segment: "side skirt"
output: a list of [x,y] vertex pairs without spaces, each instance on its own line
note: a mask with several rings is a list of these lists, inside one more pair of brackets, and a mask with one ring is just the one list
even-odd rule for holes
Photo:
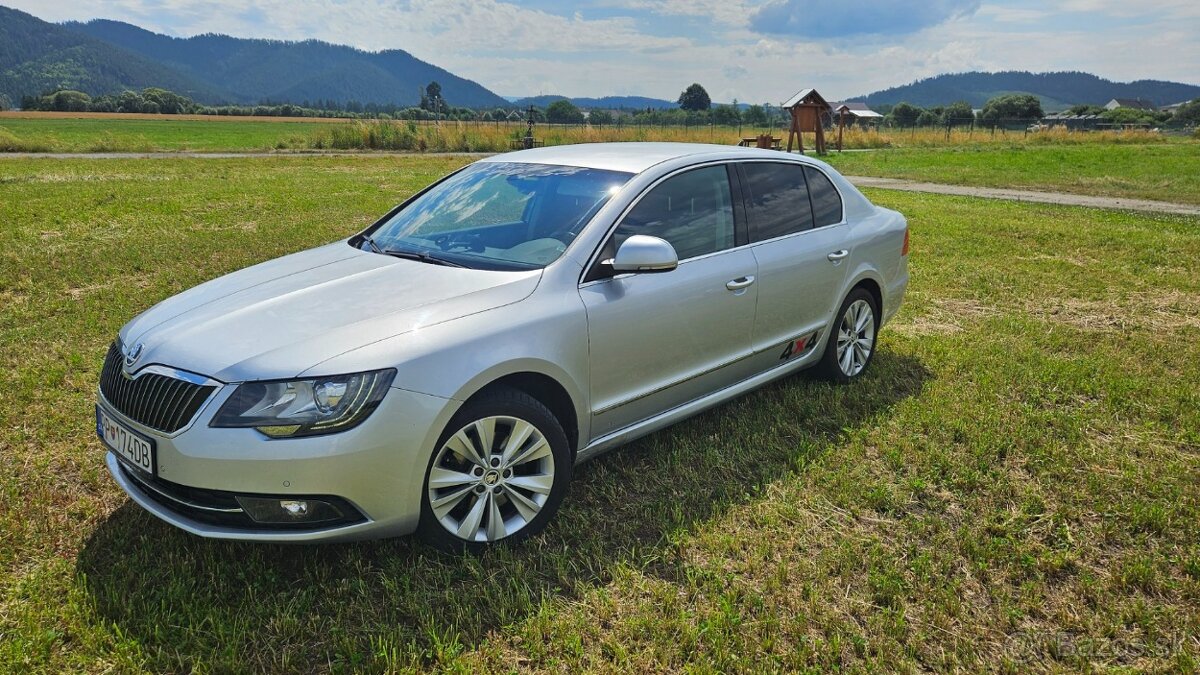
[[808,354],[788,361],[727,387],[595,439],[576,454],[576,465],[589,461],[615,448],[641,437],[662,429],[756,389],[772,381],[812,366],[824,349],[825,339],[819,339]]

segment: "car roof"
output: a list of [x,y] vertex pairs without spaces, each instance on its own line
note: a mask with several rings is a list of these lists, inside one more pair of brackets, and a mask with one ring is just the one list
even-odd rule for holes
[[803,161],[800,157],[771,150],[722,145],[691,143],[646,142],[617,142],[613,143],[589,143],[546,147],[499,154],[480,161],[489,162],[514,162],[573,166],[634,173],[640,173],[656,165],[672,160],[691,157],[698,161],[726,159],[779,159]]

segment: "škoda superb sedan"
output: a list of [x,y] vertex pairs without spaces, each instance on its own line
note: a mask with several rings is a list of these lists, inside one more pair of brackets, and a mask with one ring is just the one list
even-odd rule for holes
[[175,526],[202,536],[261,541],[325,541],[418,533],[435,546],[474,549],[525,538],[545,528],[565,495],[574,465],[778,378],[809,368],[832,381],[851,382],[869,369],[879,330],[898,309],[907,285],[908,227],[901,214],[877,206],[821,161],[771,151],[690,144],[627,143],[562,146],[499,155],[478,161],[438,181],[350,238],[260,264],[203,284],[153,306],[122,328],[103,362],[95,420],[114,480],[142,507]]

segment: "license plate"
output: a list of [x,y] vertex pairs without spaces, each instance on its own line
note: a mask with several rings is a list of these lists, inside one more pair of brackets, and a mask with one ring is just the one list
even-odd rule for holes
[[101,407],[96,406],[96,426],[98,435],[107,447],[128,464],[149,474],[156,475],[156,450],[154,441],[131,430],[109,416]]

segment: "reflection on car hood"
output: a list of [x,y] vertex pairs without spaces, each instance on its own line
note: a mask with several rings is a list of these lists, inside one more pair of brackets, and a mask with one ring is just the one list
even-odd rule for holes
[[210,281],[159,303],[130,322],[120,333],[124,345],[144,344],[135,369],[154,363],[200,373],[225,382],[292,377],[337,355],[389,337],[522,300],[535,290],[541,271],[500,272],[441,266],[360,251],[341,242],[272,260]]

